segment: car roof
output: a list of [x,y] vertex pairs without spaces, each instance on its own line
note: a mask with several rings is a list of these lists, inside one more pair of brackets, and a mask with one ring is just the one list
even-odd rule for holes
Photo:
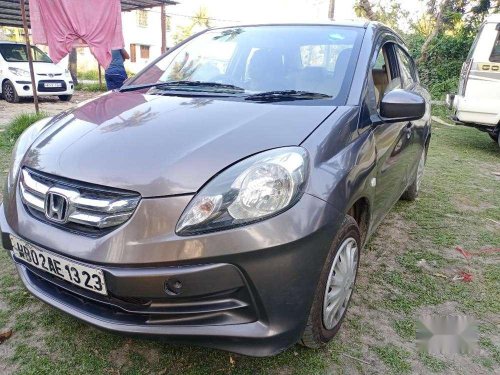
[[316,20],[312,21],[290,22],[279,22],[257,23],[237,23],[227,26],[215,27],[211,29],[222,29],[236,27],[249,27],[272,26],[347,26],[363,28],[367,28],[369,24],[374,23],[364,19],[343,20],[333,21],[327,19],[319,21]]

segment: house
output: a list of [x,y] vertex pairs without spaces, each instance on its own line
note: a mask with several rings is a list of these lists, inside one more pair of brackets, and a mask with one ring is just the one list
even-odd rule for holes
[[[161,36],[161,14],[160,7],[143,10],[135,10],[128,12],[122,12],[122,25],[125,45],[125,49],[129,52],[130,59],[125,62],[126,71],[136,73],[161,54],[162,37]],[[78,70],[83,71],[96,70],[98,65],[96,60],[93,56],[88,48],[78,48]],[[174,43],[171,37],[169,39],[169,22],[167,17],[167,47],[171,47]]]

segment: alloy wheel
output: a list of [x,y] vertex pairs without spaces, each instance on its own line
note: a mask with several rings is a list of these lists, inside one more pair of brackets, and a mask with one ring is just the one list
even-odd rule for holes
[[13,86],[9,84],[5,84],[3,89],[3,94],[6,101],[10,102],[14,100],[14,90]]
[[323,323],[326,329],[333,329],[338,323],[344,314],[353,291],[358,266],[359,254],[357,242],[353,237],[348,237],[341,245],[334,259],[327,281],[323,304]]

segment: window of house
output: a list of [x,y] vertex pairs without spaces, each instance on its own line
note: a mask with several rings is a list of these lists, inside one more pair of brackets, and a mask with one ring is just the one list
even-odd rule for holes
[[[500,62],[500,31],[497,33],[497,37],[490,56],[490,61],[493,62]],[[498,30],[498,25],[497,28]]]
[[149,59],[150,55],[150,46],[144,45],[140,45],[140,55],[141,59]]
[[147,27],[148,25],[148,12],[145,10],[137,10],[136,13],[137,21],[137,25],[141,27]]
[[170,16],[166,16],[166,31],[171,31],[171,18]]
[[134,44],[130,44],[130,62],[136,62],[136,45]]

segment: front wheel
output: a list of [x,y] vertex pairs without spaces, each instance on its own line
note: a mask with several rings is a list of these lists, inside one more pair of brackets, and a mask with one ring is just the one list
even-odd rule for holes
[[17,103],[21,100],[20,99],[13,84],[9,81],[8,80],[3,83],[2,88],[2,93],[5,100],[9,103]]
[[351,216],[346,215],[339,231],[334,239],[322,271],[308,319],[307,324],[300,342],[304,346],[312,348],[318,348],[329,342],[337,333],[345,316],[354,289],[359,263],[361,246],[360,231],[356,221]]

